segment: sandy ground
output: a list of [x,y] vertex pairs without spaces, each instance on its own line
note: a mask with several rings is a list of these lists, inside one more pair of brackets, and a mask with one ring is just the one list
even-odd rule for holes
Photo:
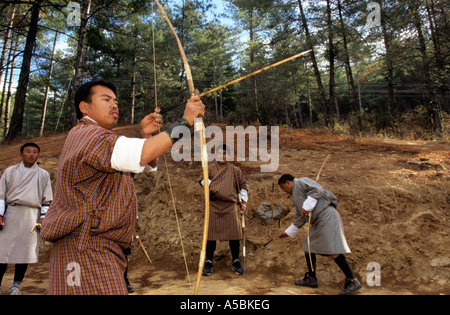
[[[295,209],[292,200],[275,185],[282,174],[290,173],[297,177],[315,178],[325,159],[330,156],[320,175],[319,182],[339,198],[338,209],[343,219],[346,237],[352,252],[347,257],[356,275],[363,285],[360,295],[450,294],[449,218],[450,214],[450,144],[446,142],[409,141],[372,138],[361,138],[333,135],[321,130],[300,130],[280,129],[280,166],[274,173],[260,173],[260,162],[233,162],[243,170],[247,179],[250,198],[246,215],[246,274],[240,277],[231,271],[231,259],[227,242],[219,242],[214,261],[214,274],[201,279],[199,295],[334,295],[343,289],[344,276],[330,258],[318,256],[317,263],[318,289],[302,288],[294,285],[295,280],[303,277],[306,270],[304,255],[300,250],[307,228],[302,229],[296,239],[277,240],[275,236],[290,225]],[[133,241],[129,264],[129,278],[136,291],[133,295],[192,295],[197,273],[203,226],[203,191],[196,181],[202,176],[199,162],[175,162],[166,154],[189,273],[188,278],[163,159],[157,172],[137,175],[135,179],[139,202],[139,220],[136,229],[153,263],[149,263],[137,241]],[[40,242],[40,263],[29,267],[22,289],[23,294],[30,295],[46,294],[48,282],[48,259],[52,244]],[[32,139],[42,147],[40,166],[49,171],[53,180],[56,174],[58,159],[65,135]],[[19,146],[29,140],[20,140],[13,144],[0,146],[0,171],[18,162]],[[275,220],[264,221],[255,214],[262,203],[283,206],[283,214],[279,221]],[[371,262],[380,265],[380,286],[369,286],[367,280],[373,270],[367,268]],[[10,265],[2,284],[3,295],[8,289],[12,280],[14,267]],[[135,127],[119,127],[115,130],[121,135],[136,136]],[[273,242],[264,246],[273,237]]]

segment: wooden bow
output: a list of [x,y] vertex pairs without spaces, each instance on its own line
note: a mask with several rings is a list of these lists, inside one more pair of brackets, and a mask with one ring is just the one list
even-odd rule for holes
[[[195,118],[194,127],[195,131],[200,133],[201,147],[201,155],[204,185],[205,207],[204,224],[203,237],[197,276],[194,292],[195,296],[198,292],[206,255],[206,248],[209,223],[209,195],[208,156],[206,146],[205,128],[202,117]],[[183,47],[175,30],[164,9],[161,5],[158,0],[154,0],[159,9],[159,10],[170,28],[176,40],[182,59],[183,63],[189,90],[191,96],[198,95],[198,91],[195,90],[190,66]]]

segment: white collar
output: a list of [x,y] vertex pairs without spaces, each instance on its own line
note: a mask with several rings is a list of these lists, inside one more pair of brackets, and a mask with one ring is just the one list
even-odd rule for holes
[[85,118],[91,121],[92,122],[96,123],[97,124],[98,124],[95,120],[86,115],[87,116],[82,117]]

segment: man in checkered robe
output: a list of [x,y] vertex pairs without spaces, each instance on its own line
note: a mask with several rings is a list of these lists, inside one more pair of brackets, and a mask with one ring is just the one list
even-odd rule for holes
[[[240,244],[242,237],[241,214],[245,211],[248,197],[246,182],[241,170],[228,162],[227,163],[229,151],[228,146],[224,145],[218,149],[218,161],[210,164],[208,169],[210,193],[210,212],[208,234],[208,239],[206,251],[206,259],[203,274],[210,275],[213,270],[213,257],[216,247],[217,241],[229,241],[229,245],[232,256],[232,270],[241,276],[244,272],[239,260]],[[201,181],[202,186],[204,181]]]
[[159,129],[160,117],[153,113],[145,117],[141,123],[141,132],[144,139],[120,137],[110,130],[117,124],[119,114],[115,87],[112,83],[102,80],[87,83],[80,87],[76,94],[75,101],[79,123],[68,133],[59,161],[54,200],[42,225],[41,236],[44,240],[54,242],[49,265],[49,294],[128,294],[124,276],[127,263],[123,250],[129,247],[133,236],[137,214],[137,199],[133,179],[133,174],[142,172],[147,164],[155,168],[157,164],[157,157],[173,145],[172,131],[176,126],[193,124],[195,117],[204,114],[204,106],[198,97],[192,97],[186,105],[184,117],[172,125],[164,132],[154,137],[150,136]]

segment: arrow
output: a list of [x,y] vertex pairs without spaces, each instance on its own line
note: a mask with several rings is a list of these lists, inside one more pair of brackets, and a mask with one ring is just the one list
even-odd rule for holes
[[[205,96],[209,94],[213,93],[226,87],[237,83],[253,76],[261,73],[270,69],[278,66],[287,62],[295,59],[307,54],[311,52],[313,50],[310,50],[303,52],[290,57],[271,65],[256,71],[252,73],[242,77],[229,82],[225,84],[203,93],[198,96],[202,97]],[[161,109],[160,113],[163,114],[172,110],[184,104],[185,103],[179,103],[181,104],[173,105],[164,109]]]
[[215,88],[207,92],[201,94],[198,96],[202,97],[206,95],[210,94],[226,87],[232,85],[241,81],[248,78],[261,73],[270,69],[276,67],[289,61],[298,58],[311,52],[313,50],[310,50],[303,52],[290,57],[271,65],[256,71],[243,77],[237,79],[225,84]]

